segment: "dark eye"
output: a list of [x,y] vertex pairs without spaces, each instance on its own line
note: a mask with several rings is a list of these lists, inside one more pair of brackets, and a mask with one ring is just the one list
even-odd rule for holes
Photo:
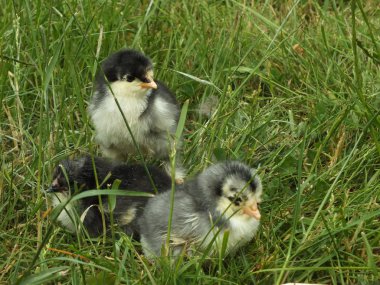
[[127,81],[130,82],[134,81],[135,79],[135,77],[131,75],[127,75]]
[[231,197],[227,197],[230,201],[234,203],[234,205],[239,206],[242,201],[243,200],[239,197],[233,196],[229,196]]
[[135,79],[135,77],[131,75],[127,74],[128,75],[124,75],[122,78],[122,79],[127,81],[130,82],[134,81]]

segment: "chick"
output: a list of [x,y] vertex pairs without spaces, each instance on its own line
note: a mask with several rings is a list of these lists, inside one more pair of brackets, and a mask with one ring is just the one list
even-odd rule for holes
[[[56,207],[61,203],[65,203],[75,191],[82,192],[88,190],[98,189],[96,181],[101,184],[100,189],[106,189],[117,179],[122,181],[117,189],[123,190],[136,191],[154,194],[154,191],[143,165],[130,165],[119,163],[111,162],[103,158],[94,157],[94,161],[96,172],[96,177],[91,156],[86,156],[81,158],[72,160],[68,159],[61,161],[54,171],[52,184],[47,191],[48,206]],[[61,226],[70,232],[75,233],[78,229],[78,222],[75,218],[80,217],[84,227],[91,237],[96,237],[103,233],[103,226],[101,207],[104,210],[105,224],[108,229],[110,222],[108,208],[108,196],[101,196],[102,204],[100,208],[99,196],[88,197],[68,203],[65,208],[60,213],[57,219]],[[116,205],[113,213],[115,222],[123,231],[137,239],[139,238],[137,220],[135,218],[141,216],[144,206],[150,197],[122,196],[116,196]],[[163,171],[155,167],[147,167],[158,192],[169,189],[171,184],[171,178]]]
[[[140,52],[128,49],[123,49],[109,56],[103,63],[95,79],[95,92],[89,107],[89,113],[96,132],[96,140],[99,144],[103,155],[115,159],[124,160],[132,154],[137,154],[137,150],[121,113],[115,101],[114,96],[116,97],[136,143],[144,155],[168,162],[170,149],[170,137],[174,135],[178,123],[180,110],[174,95],[163,83],[153,80],[153,66],[151,60]],[[176,180],[181,181],[185,175],[185,171],[178,163],[178,170],[176,170]]]
[[[261,202],[262,188],[261,181],[255,170],[238,161],[227,161],[210,167],[190,181],[177,187],[174,196],[174,202],[169,249],[174,256],[178,255],[184,250],[188,251],[191,247],[196,250],[203,251],[211,244],[211,254],[215,254],[220,248],[224,235],[228,232],[229,236],[225,252],[230,252],[252,239],[258,229],[261,216],[257,205]],[[140,227],[141,242],[145,255],[149,258],[160,255],[162,247],[166,242],[167,238],[171,191],[167,191],[156,196],[148,201],[141,217],[138,222]]]

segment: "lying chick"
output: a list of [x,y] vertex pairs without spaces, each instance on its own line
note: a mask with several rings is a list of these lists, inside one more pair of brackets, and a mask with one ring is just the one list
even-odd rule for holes
[[[96,172],[96,177],[95,175],[92,158],[88,156],[72,160],[68,159],[61,161],[59,165],[55,168],[53,176],[53,181],[47,192],[48,205],[54,208],[60,204],[66,202],[76,190],[80,192],[97,189],[97,185],[96,180],[100,184],[104,182],[99,188],[106,189],[117,179],[122,181],[117,189],[142,192],[154,194],[153,187],[143,166],[141,165],[130,165],[112,162],[102,158],[95,157],[94,161]],[[61,226],[70,232],[75,233],[78,229],[78,223],[75,217],[81,217],[83,225],[91,237],[96,237],[103,233],[103,224],[100,204],[98,196],[93,196],[70,202],[66,206],[60,213],[57,219]],[[141,216],[144,207],[149,198],[140,196],[116,196],[116,205],[114,211],[114,219],[118,226],[129,235],[139,238],[138,231],[138,227],[136,217]],[[171,184],[171,178],[163,171],[155,167],[147,167],[158,192],[169,189]],[[104,194],[101,198],[104,215],[107,229],[110,224],[108,208],[108,196]]]
[[[204,251],[211,242],[211,254],[216,253],[219,249],[224,236],[227,231],[229,235],[226,251],[230,252],[252,239],[258,229],[261,216],[257,205],[261,202],[262,188],[261,181],[255,170],[238,161],[228,161],[209,167],[191,181],[177,187],[174,196],[174,203],[169,248],[173,255],[178,255],[184,250],[188,251],[188,246],[192,246],[197,250]],[[141,242],[145,255],[151,257],[160,255],[161,250],[167,239],[168,224],[170,209],[170,199],[171,191],[167,191],[149,200],[139,221]]]
[[[115,101],[114,95],[118,101],[136,143],[144,155],[159,159],[168,161],[170,148],[170,137],[175,134],[179,118],[179,108],[175,96],[163,83],[153,80],[153,66],[151,60],[140,52],[128,49],[123,49],[109,56],[103,63],[95,81],[95,92],[89,107],[89,111],[96,133],[96,140],[100,145],[103,155],[114,159],[125,160],[130,154],[137,154],[137,150],[121,113]],[[185,177],[184,169],[178,166],[176,172],[176,178],[180,182]]]

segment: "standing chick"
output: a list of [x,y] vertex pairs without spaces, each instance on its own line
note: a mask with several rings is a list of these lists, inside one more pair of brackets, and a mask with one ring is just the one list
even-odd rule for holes
[[[260,215],[258,205],[261,201],[262,189],[261,181],[254,170],[242,163],[235,161],[229,161],[209,167],[191,181],[177,187],[174,197],[174,203],[169,247],[173,255],[177,255],[190,245],[197,250],[204,251],[212,242],[211,253],[216,253],[221,245],[225,233],[229,231],[229,235],[226,252],[230,252],[252,239],[259,227]],[[160,255],[162,247],[167,240],[168,224],[170,209],[170,199],[171,191],[167,191],[149,200],[139,221],[141,241],[144,252],[147,257],[151,257]]]
[[[154,191],[143,165],[130,165],[111,162],[105,159],[95,157],[94,161],[96,172],[96,177],[91,157],[87,156],[82,158],[72,160],[68,159],[61,161],[54,171],[52,184],[47,191],[47,198],[49,206],[56,207],[61,203],[67,201],[74,193],[76,189],[80,192],[97,189],[97,180],[99,184],[104,183],[99,187],[104,190],[117,179],[122,181],[117,189],[142,192],[154,194]],[[98,196],[93,196],[70,202],[66,206],[61,212],[57,218],[62,227],[73,233],[78,230],[76,217],[81,217],[84,227],[88,232],[90,236],[95,237],[103,233],[102,215]],[[116,196],[116,205],[114,211],[114,217],[115,221],[127,234],[139,239],[137,228],[137,217],[141,216],[144,207],[149,198],[148,197],[122,196]],[[169,189],[171,185],[171,178],[163,171],[155,167],[147,167],[158,192]],[[108,196],[101,196],[104,213],[106,226],[108,228],[110,224],[108,208]]]
[[[179,107],[173,94],[163,83],[153,80],[153,66],[151,60],[140,52],[128,49],[123,49],[109,56],[103,63],[95,81],[95,92],[89,107],[89,111],[96,133],[96,140],[100,145],[102,153],[107,157],[124,160],[131,154],[138,154],[132,138],[113,96],[115,96],[128,123],[131,131],[136,142],[143,154],[168,161],[170,148],[170,139],[175,133],[179,117]],[[183,170],[179,166],[176,172],[176,180],[181,181],[185,175]]]

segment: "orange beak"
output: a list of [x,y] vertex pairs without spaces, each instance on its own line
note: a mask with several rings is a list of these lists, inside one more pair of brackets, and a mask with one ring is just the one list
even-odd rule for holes
[[151,79],[152,80],[148,83],[144,82],[140,83],[140,87],[142,88],[153,89],[157,89],[158,87],[156,83]]
[[256,201],[253,205],[247,206],[243,208],[243,213],[256,219],[256,220],[260,220],[261,219],[261,215],[259,210],[258,209]]

